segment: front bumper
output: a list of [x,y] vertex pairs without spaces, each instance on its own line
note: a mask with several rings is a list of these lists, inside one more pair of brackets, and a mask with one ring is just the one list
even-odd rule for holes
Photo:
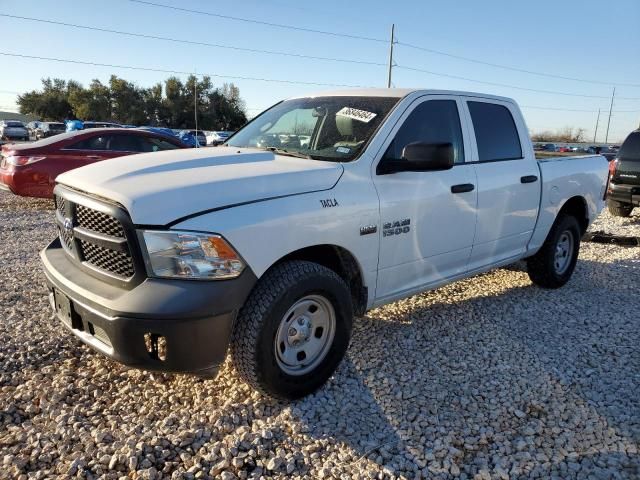
[[205,377],[214,377],[225,357],[233,323],[239,310],[256,281],[255,275],[247,268],[237,279],[218,281],[196,281],[148,278],[129,291],[104,282],[82,271],[63,249],[58,238],[41,252],[41,256],[53,306],[58,318],[64,326],[86,344],[103,354],[125,365],[150,370],[194,374]]
[[636,185],[630,185],[610,183],[607,192],[607,199],[609,199],[623,203],[630,204],[636,206],[640,206],[640,186]]

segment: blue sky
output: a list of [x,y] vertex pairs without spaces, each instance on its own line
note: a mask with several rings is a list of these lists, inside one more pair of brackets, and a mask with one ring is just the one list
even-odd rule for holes
[[[152,0],[156,3],[314,29],[387,40],[391,23],[395,23],[397,41],[456,55],[527,70],[606,83],[593,84],[516,72],[396,45],[393,81],[396,86],[453,89],[492,93],[515,98],[521,105],[531,131],[552,130],[568,126],[585,128],[592,141],[598,108],[602,108],[597,141],[604,141],[611,91],[617,83],[609,140],[618,142],[640,123],[640,1],[636,0],[540,0],[533,2],[510,0],[344,1],[303,2],[292,0],[218,2],[199,0]],[[369,86],[386,86],[387,67],[243,52],[205,46],[190,46],[158,40],[135,38],[0,17],[1,52],[203,73],[296,81]],[[0,0],[0,14],[9,14],[180,39],[317,56],[349,59],[386,64],[389,45],[385,43],[296,31],[149,6],[127,0],[45,1]],[[87,85],[95,77],[105,82],[113,73],[146,87],[166,78],[169,74],[60,63],[0,56],[0,109],[15,106],[15,93],[39,87],[41,77],[73,78]],[[282,98],[321,90],[325,87],[214,77],[214,82],[234,81],[252,114]],[[522,88],[491,85],[408,70],[400,66]],[[526,91],[532,89],[599,97],[593,98]]]

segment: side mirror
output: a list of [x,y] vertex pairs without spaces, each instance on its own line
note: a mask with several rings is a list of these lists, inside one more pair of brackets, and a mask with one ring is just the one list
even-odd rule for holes
[[407,145],[403,148],[401,160],[386,160],[380,163],[378,167],[378,174],[387,174],[405,171],[430,171],[447,170],[452,168],[454,164],[454,151],[452,143],[434,143],[415,142]]

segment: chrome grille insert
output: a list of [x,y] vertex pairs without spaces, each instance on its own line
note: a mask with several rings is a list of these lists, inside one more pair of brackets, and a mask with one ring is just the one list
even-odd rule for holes
[[114,215],[102,211],[102,205],[92,199],[87,199],[87,204],[96,205],[96,209],[83,205],[84,198],[74,193],[65,198],[59,192],[55,195],[56,215],[60,240],[68,254],[79,262],[103,274],[123,280],[130,280],[135,275],[135,267],[125,229],[120,220],[120,213],[112,210]]
[[115,251],[101,246],[92,244],[84,240],[80,240],[81,249],[84,255],[85,261],[99,268],[108,272],[113,273],[122,277],[131,277],[134,272],[132,260],[128,252]]
[[119,238],[124,238],[124,231],[121,224],[113,217],[105,213],[94,210],[81,205],[76,205],[76,217],[77,225],[92,231]]
[[56,208],[64,218],[66,211],[65,199],[57,195],[54,197],[55,201]]

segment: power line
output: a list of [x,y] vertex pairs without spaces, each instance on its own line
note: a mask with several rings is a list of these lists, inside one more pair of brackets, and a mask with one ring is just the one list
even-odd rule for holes
[[534,106],[526,105],[520,105],[519,104],[520,108],[529,109],[535,109],[544,110],[559,111],[576,112],[595,113],[598,111],[597,110],[575,109],[569,109],[553,107]]
[[619,86],[636,87],[640,88],[640,84],[626,83],[614,83],[610,82],[584,79],[573,77],[534,71],[505,65],[488,62],[472,58],[441,51],[404,42],[397,42],[398,45],[427,52],[449,57],[474,63],[523,73],[547,77],[593,84],[597,84],[610,86],[615,85]]
[[[592,113],[596,113],[599,111],[597,110],[577,109],[573,109],[554,107],[537,106],[525,105],[520,105],[519,104],[520,108],[531,109],[535,109],[556,111],[577,112]],[[613,110],[613,113],[640,113],[640,110]]]
[[[144,67],[114,64],[111,64],[56,58],[12,53],[6,52],[0,52],[2,56],[58,62],[84,65],[145,71],[181,75],[193,75],[193,72],[148,67]],[[276,83],[305,85],[312,86],[348,87],[355,88],[363,88],[359,85],[298,81],[281,79],[277,79],[253,77],[233,75],[228,75],[209,73],[198,73],[197,76],[204,76],[242,80],[258,81]]]
[[435,72],[428,70],[405,66],[397,65],[394,67],[408,70],[438,76],[473,82],[488,85],[534,92],[541,93],[560,95],[576,97],[589,98],[608,99],[611,97],[605,96],[600,96],[571,93],[537,89],[493,82],[483,81],[465,77]]
[[[130,0],[130,2],[156,7],[197,14],[206,15],[224,19],[251,23],[318,34],[383,43],[388,43],[385,39],[313,29],[244,18],[198,10],[157,3],[145,0]],[[428,48],[405,42],[395,42],[396,44],[423,51],[484,65],[535,75],[547,77],[594,84],[623,86],[640,88],[640,84],[626,83],[617,82],[617,83],[585,79],[555,74],[540,72],[483,61],[463,56]],[[640,100],[640,98],[628,98],[626,99]]]
[[150,6],[174,10],[188,13],[192,13],[230,20],[262,25],[317,34],[354,39],[363,40],[372,42],[387,43],[386,39],[377,38],[336,32],[328,31],[275,23],[258,20],[239,17],[185,8],[142,0],[130,0],[131,2],[140,4]]
[[266,50],[233,46],[222,44],[202,42],[154,35],[137,33],[69,23],[30,17],[19,16],[0,13],[0,17],[37,22],[80,29],[127,36],[186,44],[249,52],[309,59],[347,63],[380,66],[387,66],[384,63],[361,60],[318,56],[271,50]]
[[[4,17],[50,24],[127,36],[187,44],[255,53],[260,53],[318,60],[378,66],[387,66],[386,63],[375,62],[360,60],[318,56],[271,50],[257,49],[220,44],[187,40],[161,36],[129,32],[63,22],[0,13],[0,17]],[[609,82],[593,81],[533,71],[487,62],[452,54],[407,43],[395,41],[394,43],[408,47],[472,62],[515,71],[554,78],[600,84],[611,85]],[[553,94],[591,98],[609,98],[602,96],[582,95],[518,87],[510,85],[483,81],[461,77],[405,66],[393,65],[401,68],[414,71],[490,85]],[[225,15],[215,14],[154,3],[141,0],[130,0],[132,2],[196,13],[208,14],[218,17],[259,23],[282,27],[289,27],[284,25],[238,18]],[[352,37],[364,39],[369,38],[331,32],[303,29],[302,30],[331,35]],[[624,100],[640,100],[640,97],[617,97]],[[617,83],[621,85],[635,87],[640,85],[633,84]],[[18,92],[0,91],[4,93],[16,93]],[[302,28],[296,27],[290,27],[297,30]],[[370,40],[383,41],[380,39],[368,39]]]
[[[156,68],[102,63],[47,57],[10,53],[8,52],[0,52],[0,55],[5,56],[48,61],[113,68],[117,68],[174,74],[189,75],[193,75],[193,72]],[[197,76],[210,76],[214,77],[279,83],[308,85],[317,86],[352,87],[356,88],[360,85],[334,84],[330,83],[310,82],[252,77],[215,74],[198,73]],[[574,109],[526,105],[520,105],[522,108],[573,112],[596,113],[598,110]],[[511,88],[521,88],[508,85],[496,84],[489,82],[484,82],[466,78],[425,71],[426,73],[454,78],[493,85],[505,86]],[[638,113],[640,110],[613,110],[613,113]],[[251,108],[247,110],[261,111],[269,107],[263,108]],[[0,92],[16,94],[20,94],[20,92],[8,91],[4,91],[0,90]],[[563,94],[558,92],[541,91],[547,93],[552,93]],[[399,67],[409,69],[409,67]]]

